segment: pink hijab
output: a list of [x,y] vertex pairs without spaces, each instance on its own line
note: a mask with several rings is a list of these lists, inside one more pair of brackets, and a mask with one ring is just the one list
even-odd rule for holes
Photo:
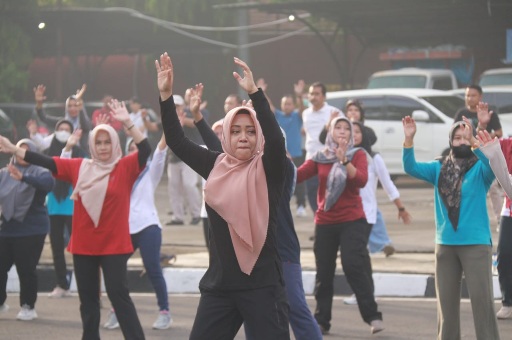
[[[238,263],[241,269],[245,274],[250,275],[262,250],[267,234],[269,219],[269,206],[266,176],[262,160],[264,144],[264,139],[262,131],[254,110],[248,107],[236,107],[228,112],[223,121],[223,134],[221,140],[224,153],[218,156],[216,163],[207,180],[204,191],[205,202],[211,207],[227,222]],[[252,157],[246,161],[242,161],[236,158],[230,144],[230,132],[233,119],[240,110],[248,111],[255,125],[257,138],[255,151]]]
[[[98,124],[91,132],[89,136],[89,148],[92,159],[84,159],[81,164],[79,171],[78,178],[75,188],[70,199],[77,200],[79,195],[85,209],[91,218],[96,228],[98,226],[107,189],[110,174],[122,157],[122,152],[118,135],[116,131],[109,125],[103,124]],[[96,151],[95,144],[96,137],[99,131],[105,131],[109,134],[112,145],[112,153],[110,159],[104,162],[98,159],[98,155]]]

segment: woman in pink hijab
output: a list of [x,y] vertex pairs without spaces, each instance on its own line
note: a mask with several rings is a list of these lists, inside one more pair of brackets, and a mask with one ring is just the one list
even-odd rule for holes
[[72,227],[73,232],[67,249],[73,254],[74,272],[78,289],[83,329],[82,339],[99,339],[100,308],[99,293],[99,269],[102,269],[108,296],[116,312],[119,323],[125,339],[144,339],[144,334],[133,303],[129,295],[127,284],[127,261],[133,251],[129,230],[130,195],[133,184],[145,166],[151,151],[150,145],[139,129],[135,128],[123,103],[112,101],[111,108],[113,117],[122,122],[125,128],[130,131],[139,151],[123,158],[118,133],[109,125],[101,124],[96,126],[89,135],[89,147],[92,159],[76,158],[68,159],[56,157],[50,157],[23,149],[14,145],[7,139],[0,136],[0,151],[12,153],[29,163],[41,166],[50,170],[55,178],[72,183],[74,190],[70,198],[75,199]]
[[210,223],[210,266],[200,282],[201,297],[190,339],[234,339],[242,324],[258,339],[289,339],[288,308],[281,265],[276,246],[276,210],[282,193],[286,155],[283,135],[262,91],[256,87],[250,68],[238,58],[234,59],[235,64],[243,69],[244,77],[234,71],[233,75],[252,100],[254,109],[245,106],[237,107],[228,112],[223,122],[221,140],[223,153],[206,149],[188,140],[184,135],[173,100],[173,67],[169,56],[165,53],[155,62],[158,75],[158,87],[160,91],[162,123],[168,145],[176,155],[206,180],[204,195]]

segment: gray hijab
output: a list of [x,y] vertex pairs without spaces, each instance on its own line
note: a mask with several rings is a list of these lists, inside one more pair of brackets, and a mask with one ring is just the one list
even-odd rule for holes
[[[20,222],[24,220],[27,213],[32,203],[36,189],[31,185],[23,181],[16,180],[11,177],[7,167],[0,169],[0,204],[2,216],[7,222],[13,219]],[[13,164],[22,172],[23,176],[38,176],[48,171],[48,170],[38,166],[33,165],[21,166],[16,162],[16,158],[14,155],[11,159],[11,164]],[[22,139],[15,146],[27,145],[30,151],[37,152],[37,146],[29,139]]]
[[325,144],[326,148],[322,151],[317,152],[312,158],[313,161],[324,164],[333,164],[327,178],[325,198],[324,211],[327,211],[336,203],[346,187],[347,173],[346,166],[342,165],[339,161],[336,155],[336,151],[338,144],[332,137],[335,125],[342,120],[348,123],[350,130],[350,137],[346,154],[347,159],[351,160],[356,152],[361,148],[354,148],[353,135],[353,129],[351,121],[340,114],[340,116],[332,120],[330,125]]

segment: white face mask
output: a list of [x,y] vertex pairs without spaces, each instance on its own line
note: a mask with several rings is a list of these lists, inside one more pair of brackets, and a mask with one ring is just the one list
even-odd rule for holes
[[71,134],[67,131],[63,130],[61,131],[56,131],[55,133],[55,137],[58,141],[62,143],[66,143]]

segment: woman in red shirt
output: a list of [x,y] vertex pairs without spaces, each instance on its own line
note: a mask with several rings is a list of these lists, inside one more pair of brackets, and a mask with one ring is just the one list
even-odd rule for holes
[[315,317],[323,334],[328,334],[330,327],[333,293],[333,283],[336,266],[337,253],[340,249],[343,269],[349,283],[356,296],[362,319],[371,326],[371,332],[376,333],[383,330],[382,315],[378,310],[375,302],[371,263],[367,248],[370,226],[366,221],[359,190],[365,186],[368,178],[368,166],[366,153],[363,149],[353,147],[352,124],[347,118],[340,116],[331,121],[325,149],[317,153],[297,170],[297,184],[318,174],[319,184],[317,197],[318,209],[315,214],[315,235],[314,250],[317,270],[315,296],[317,303]]
[[133,303],[129,295],[127,283],[127,261],[133,250],[128,224],[131,188],[133,184],[144,167],[151,152],[150,145],[139,129],[135,128],[124,105],[113,100],[111,107],[114,118],[122,122],[125,128],[130,132],[140,152],[123,157],[118,135],[111,126],[103,124],[96,126],[89,136],[90,159],[77,158],[67,159],[42,155],[14,146],[8,139],[0,136],[0,151],[12,153],[30,163],[50,169],[56,179],[71,182],[74,189],[71,198],[75,200],[72,227],[73,232],[67,249],[73,254],[74,269],[80,301],[80,309],[83,327],[82,339],[99,339],[100,308],[99,293],[99,268],[103,270],[104,280],[107,294],[114,308],[125,339],[144,339],[144,334]]

